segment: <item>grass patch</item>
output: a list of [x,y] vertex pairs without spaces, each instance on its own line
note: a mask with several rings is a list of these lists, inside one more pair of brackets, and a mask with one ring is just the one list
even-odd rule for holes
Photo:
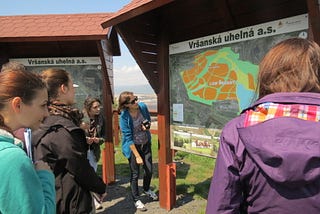
[[[186,152],[178,151],[175,155],[173,160],[176,164],[176,195],[184,197],[185,196],[191,197],[198,200],[206,200],[207,198],[211,180],[213,172],[213,168],[215,163],[215,159]],[[118,178],[125,177],[129,178],[130,172],[128,164],[128,160],[124,157],[121,151],[121,145],[115,147],[115,161],[116,177]],[[152,135],[152,150],[154,170],[153,177],[151,184],[152,188],[156,191],[160,190],[159,189],[158,168],[158,140],[157,135]],[[205,202],[203,206],[199,211],[199,213],[204,213],[205,207]],[[141,175],[143,174],[141,170]]]

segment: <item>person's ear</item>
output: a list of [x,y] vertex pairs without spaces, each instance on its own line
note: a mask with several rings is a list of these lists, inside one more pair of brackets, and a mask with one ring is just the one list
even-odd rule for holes
[[62,92],[62,93],[66,93],[68,89],[68,87],[64,84],[63,83],[60,87],[60,88]]
[[11,105],[14,112],[19,113],[21,111],[22,99],[19,97],[14,97],[11,102]]

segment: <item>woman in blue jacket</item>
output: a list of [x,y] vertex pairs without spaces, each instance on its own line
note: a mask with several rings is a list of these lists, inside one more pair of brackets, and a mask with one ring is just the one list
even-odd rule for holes
[[25,149],[22,142],[13,136],[13,131],[23,128],[28,127],[34,130],[38,128],[41,122],[48,114],[47,104],[48,102],[48,92],[45,83],[36,75],[27,71],[15,68],[16,69],[9,69],[0,73],[0,169],[1,180],[0,191],[0,214],[11,214],[15,213],[26,214],[39,214],[56,213],[55,204],[55,197],[54,176],[48,164],[40,160],[33,164],[31,160],[23,149]]
[[144,205],[139,198],[138,182],[139,174],[139,165],[143,164],[144,173],[143,182],[143,189],[145,194],[146,194],[154,200],[157,200],[157,196],[150,188],[150,184],[152,176],[152,163],[151,140],[151,135],[150,130],[151,120],[149,112],[147,106],[142,102],[137,102],[138,100],[137,96],[134,96],[133,92],[124,91],[120,94],[119,99],[119,109],[121,113],[120,118],[120,128],[122,132],[122,151],[124,155],[128,160],[131,174],[130,181],[132,196],[135,203],[136,208],[142,211],[146,211],[147,210]]

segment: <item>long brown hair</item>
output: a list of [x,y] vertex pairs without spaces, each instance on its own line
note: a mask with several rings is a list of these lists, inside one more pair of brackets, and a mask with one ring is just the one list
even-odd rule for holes
[[[12,70],[8,69],[5,71],[0,73],[0,112],[12,98],[16,97],[20,97],[23,103],[27,104],[31,104],[31,103],[35,98],[39,90],[46,88],[46,84],[44,83],[39,75],[23,70]],[[5,129],[11,132],[10,128],[5,125],[3,116],[0,115],[0,127]]]
[[94,103],[97,102],[101,105],[101,103],[100,99],[91,97],[87,97],[84,102],[84,111],[89,117],[89,113]]
[[281,92],[320,92],[320,81],[319,77],[320,67],[320,47],[313,41],[300,38],[292,38],[283,41],[274,46],[264,57],[259,66],[258,84],[259,86],[259,98],[272,93]]

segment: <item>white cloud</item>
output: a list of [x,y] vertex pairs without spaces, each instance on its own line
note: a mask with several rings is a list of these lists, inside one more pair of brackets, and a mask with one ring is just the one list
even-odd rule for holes
[[142,85],[149,84],[146,78],[137,64],[130,66],[125,65],[119,68],[115,67],[114,68],[114,82],[115,86],[123,86]]

